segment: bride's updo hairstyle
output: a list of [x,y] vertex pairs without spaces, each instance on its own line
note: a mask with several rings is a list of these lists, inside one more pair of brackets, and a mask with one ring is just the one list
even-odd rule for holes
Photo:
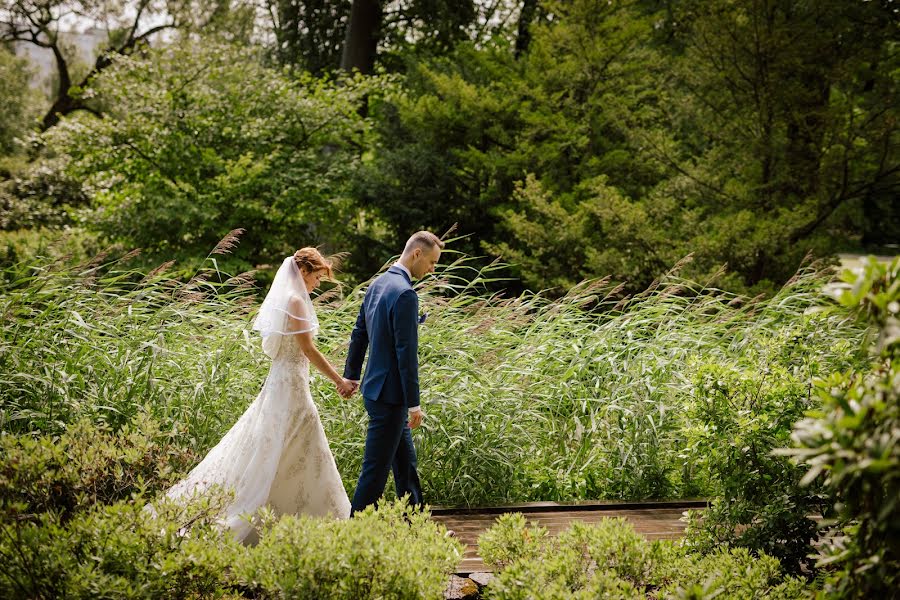
[[318,249],[311,247],[306,247],[294,252],[293,259],[302,273],[311,273],[320,270],[324,270],[328,279],[333,279],[334,261],[323,256]]

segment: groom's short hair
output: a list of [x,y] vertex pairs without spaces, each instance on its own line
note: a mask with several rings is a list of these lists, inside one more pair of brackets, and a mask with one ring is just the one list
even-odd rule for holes
[[403,253],[407,254],[413,251],[417,248],[427,249],[439,248],[443,250],[445,243],[437,236],[433,233],[428,231],[419,231],[412,235],[407,242]]

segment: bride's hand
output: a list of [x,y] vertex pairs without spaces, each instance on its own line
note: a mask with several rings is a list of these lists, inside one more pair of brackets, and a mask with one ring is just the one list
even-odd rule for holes
[[343,398],[348,399],[354,394],[358,386],[357,383],[352,381],[345,378],[342,378],[340,382],[336,383],[336,387],[338,392]]

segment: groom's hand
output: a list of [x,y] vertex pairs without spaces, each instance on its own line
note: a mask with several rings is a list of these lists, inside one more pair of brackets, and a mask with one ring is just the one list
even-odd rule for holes
[[342,378],[342,380],[338,383],[336,385],[339,395],[345,399],[349,399],[355,392],[358,388],[359,384],[357,382]]
[[408,425],[411,429],[418,428],[422,423],[424,416],[424,411],[420,408],[417,410],[410,410],[409,414]]

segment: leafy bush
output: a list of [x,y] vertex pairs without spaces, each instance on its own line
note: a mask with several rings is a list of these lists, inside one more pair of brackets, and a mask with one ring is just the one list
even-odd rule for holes
[[42,100],[36,90],[31,89],[30,80],[32,73],[28,60],[17,55],[13,49],[4,44],[0,49],[0,79],[4,84],[0,91],[0,157],[21,150],[18,140],[32,128]]
[[30,521],[4,520],[0,525],[0,592],[4,597],[137,598],[257,597],[262,598],[388,598],[403,599],[440,598],[450,575],[461,557],[460,545],[424,514],[399,503],[368,510],[349,521],[289,516],[267,522],[257,547],[245,547],[218,529],[217,520],[228,494],[218,492],[182,505],[167,500],[153,504],[154,510],[147,510],[140,499],[87,509],[64,522],[55,512],[47,512]]
[[140,415],[114,434],[108,428],[82,420],[73,424],[60,437],[0,434],[0,453],[4,458],[0,471],[0,507],[6,518],[33,519],[40,513],[52,513],[63,523],[76,513],[170,487],[195,459],[193,452],[174,443],[178,437],[177,432],[162,433],[158,424],[144,415]]
[[244,588],[263,597],[286,598],[374,599],[379,598],[413,599],[422,598],[441,598],[450,574],[454,571],[461,557],[462,548],[459,542],[445,535],[445,529],[428,518],[429,514],[411,509],[403,500],[377,508],[370,507],[346,521],[288,516],[264,525],[259,544],[234,567],[234,578]]
[[[763,553],[757,559],[746,549],[719,549],[709,554],[689,553],[670,541],[647,542],[625,519],[606,519],[592,526],[577,522],[555,538],[549,538],[541,527],[528,527],[521,515],[504,518],[479,538],[479,551],[484,557],[486,551],[500,571],[486,590],[486,598],[508,600],[514,599],[603,598],[627,599],[653,597],[664,598],[757,598],[782,599],[803,597],[807,590],[803,580],[783,576],[777,559]],[[521,539],[535,539],[522,557],[514,559],[511,553],[522,547]]]
[[220,496],[184,506],[169,504],[156,506],[158,516],[143,508],[143,502],[121,502],[84,511],[65,522],[58,513],[46,512],[29,521],[5,520],[1,523],[0,554],[4,567],[0,572],[0,593],[9,598],[63,597],[70,598],[188,598],[221,596],[226,594],[228,567],[244,550],[236,541],[218,531],[215,521],[224,497]]
[[873,359],[868,369],[832,374],[817,381],[815,392],[822,406],[797,424],[793,436],[796,448],[785,452],[809,469],[803,481],[808,486],[823,478],[836,514],[820,549],[819,564],[833,570],[825,588],[831,598],[894,597],[900,587],[900,258],[887,265],[870,259],[860,275],[846,270],[843,276],[848,288],[840,295],[840,302],[872,325]]
[[670,597],[683,599],[710,600],[714,598],[740,600],[751,598],[774,600],[785,600],[809,597],[811,589],[803,579],[782,575],[778,559],[763,553],[756,557],[746,548],[722,548],[708,554],[686,554],[679,560],[668,563],[661,563],[660,576],[666,583],[658,592],[658,597]]
[[96,235],[79,228],[68,228],[61,231],[42,227],[35,229],[18,229],[10,231],[0,231],[0,277],[8,282],[31,276],[30,267],[45,260],[61,261],[85,264],[101,251]]
[[481,534],[478,539],[479,553],[485,564],[494,569],[501,570],[517,559],[534,559],[542,553],[547,542],[547,529],[534,525],[528,526],[523,513],[507,513],[499,516],[493,526],[487,531]]
[[776,365],[767,365],[757,372],[728,365],[708,364],[698,372],[690,419],[696,426],[691,451],[698,463],[712,474],[714,494],[710,507],[702,512],[692,513],[687,534],[689,543],[696,551],[709,552],[724,544],[762,551],[781,560],[783,568],[795,574],[809,567],[810,544],[817,535],[817,526],[811,515],[822,514],[825,508],[819,487],[800,486],[803,472],[786,458],[772,455],[772,451],[788,443],[792,425],[810,408],[809,385],[795,377],[786,368]]
[[46,229],[57,230],[72,226],[77,220],[78,211],[84,208],[88,200],[81,181],[70,176],[64,170],[67,160],[61,157],[47,157],[29,164],[18,164],[8,180],[0,183],[0,231],[15,231],[25,229]]

